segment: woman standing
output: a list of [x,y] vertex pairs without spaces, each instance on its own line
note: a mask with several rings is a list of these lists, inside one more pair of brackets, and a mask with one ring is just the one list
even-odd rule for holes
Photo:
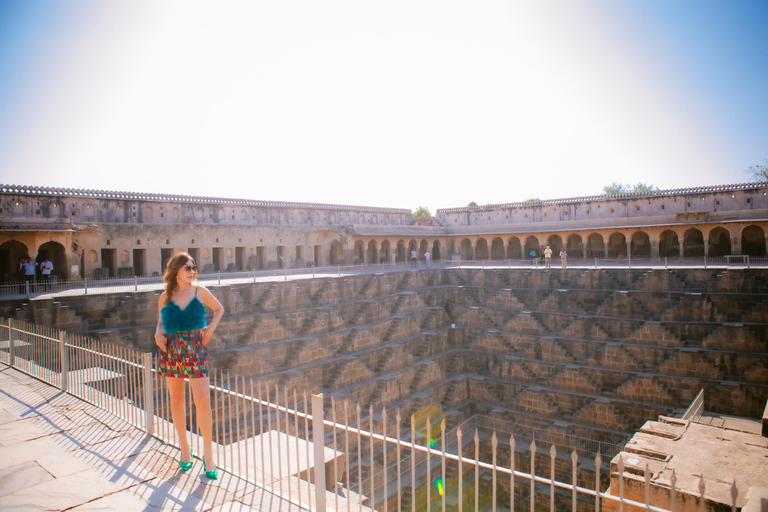
[[[158,363],[158,374],[166,377],[170,398],[172,419],[180,441],[181,456],[179,465],[182,471],[189,471],[193,464],[186,426],[184,379],[188,377],[197,413],[198,427],[203,438],[204,450],[203,459],[206,477],[217,480],[218,474],[213,458],[212,435],[212,414],[210,401],[208,343],[224,313],[223,307],[210,291],[196,282],[197,269],[191,255],[180,251],[169,260],[164,274],[165,290],[159,298],[159,311],[155,337],[156,344],[160,347],[161,353]],[[215,314],[210,325],[206,325],[205,305]]]

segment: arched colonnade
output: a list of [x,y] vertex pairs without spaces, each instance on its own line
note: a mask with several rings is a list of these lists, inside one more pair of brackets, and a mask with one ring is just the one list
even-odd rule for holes
[[353,246],[349,263],[360,264],[396,263],[407,260],[412,249],[416,248],[421,261],[427,249],[431,251],[433,260],[447,259],[456,254],[463,260],[515,260],[528,258],[533,249],[538,257],[548,244],[556,256],[564,245],[570,259],[622,259],[631,258],[657,260],[665,258],[698,257],[718,257],[736,254],[742,254],[756,257],[768,255],[765,227],[755,224],[735,223],[720,225],[609,229],[589,231],[500,235],[477,235],[425,238],[400,238],[390,239],[358,237],[352,240]]

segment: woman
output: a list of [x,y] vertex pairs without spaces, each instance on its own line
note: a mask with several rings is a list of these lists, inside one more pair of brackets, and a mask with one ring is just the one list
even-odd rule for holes
[[[210,291],[196,282],[197,268],[191,256],[184,252],[179,252],[169,260],[164,274],[165,288],[159,299],[159,312],[155,340],[162,351],[158,362],[158,373],[165,376],[170,396],[172,419],[180,440],[181,457],[179,465],[182,471],[189,471],[193,464],[186,426],[184,379],[188,377],[197,412],[198,426],[204,442],[203,460],[206,477],[217,480],[218,472],[213,460],[212,435],[212,416],[209,386],[209,361],[207,347],[212,335],[224,313],[223,307]],[[205,305],[215,313],[210,325],[206,325]]]

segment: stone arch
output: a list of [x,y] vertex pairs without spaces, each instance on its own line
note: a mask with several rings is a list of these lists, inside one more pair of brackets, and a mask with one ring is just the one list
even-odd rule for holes
[[17,279],[16,270],[20,258],[28,256],[29,252],[27,246],[23,243],[16,240],[9,240],[0,245],[0,277],[5,282],[12,282]]
[[584,252],[583,243],[582,237],[578,234],[573,234],[569,235],[567,239],[566,247],[566,251],[568,254],[568,259],[577,258],[581,258]]
[[337,240],[332,240],[330,244],[329,251],[329,261],[330,265],[339,265],[344,263],[343,252],[343,247],[341,243]]
[[48,209],[48,214],[50,218],[58,218],[62,217],[63,213],[63,209],[60,202],[53,202]]
[[419,245],[418,254],[419,252],[419,259],[423,259],[424,255],[427,251],[429,249],[429,245],[427,240],[426,239],[422,239]]
[[435,240],[432,245],[432,259],[433,261],[442,259],[441,258],[440,252],[441,250],[441,245],[439,240]]
[[554,255],[558,255],[560,251],[563,246],[561,237],[557,234],[553,234],[548,237],[548,244]]
[[607,253],[608,257],[618,258],[622,258],[627,256],[626,238],[624,234],[619,232],[613,232],[609,237],[608,242]]
[[492,240],[490,254],[490,260],[502,260],[506,259],[505,256],[504,244],[502,238],[497,237]]
[[335,224],[336,222],[336,214],[333,212],[331,212],[330,217],[330,224]]
[[97,263],[99,258],[97,252],[92,249],[88,251],[87,256],[87,261],[90,263]]
[[659,243],[659,253],[660,257],[680,257],[680,246],[678,236],[676,232],[668,229],[661,233]]
[[368,247],[366,257],[367,263],[374,264],[379,264],[377,243],[376,240],[370,240],[368,243]]
[[587,258],[605,258],[605,247],[604,240],[602,235],[598,233],[592,233],[587,240]]
[[684,233],[683,240],[683,255],[686,257],[699,257],[705,255],[704,246],[704,238],[702,232],[696,228],[691,228]]
[[631,256],[634,258],[650,258],[651,253],[650,238],[648,234],[641,230],[634,233],[631,238]]
[[197,208],[196,210],[195,208],[194,216],[196,221],[200,222],[204,221],[204,210],[201,208]]
[[396,252],[396,261],[403,262],[407,261],[408,256],[407,254],[405,241],[401,239],[397,241]]
[[717,257],[731,254],[731,244],[730,233],[724,227],[717,227],[709,232],[708,256]]
[[474,259],[474,253],[472,245],[469,239],[466,238],[461,240],[460,245],[460,255],[463,260],[470,260]]
[[51,275],[59,276],[64,279],[68,278],[68,268],[65,247],[60,243],[53,241],[49,241],[40,245],[36,259],[39,264],[46,258],[53,264],[54,268]]
[[538,238],[532,235],[526,238],[524,251],[526,256],[530,257],[531,250],[534,250],[537,257],[543,256],[540,253],[541,250]]
[[[248,213],[247,211],[243,209],[240,213],[240,220],[243,221],[247,221],[248,219]],[[303,219],[303,213],[302,215],[302,221]]]
[[97,208],[92,203],[88,202],[88,203],[84,204],[82,210],[82,215],[85,220],[95,220],[97,215]]
[[179,221],[181,217],[180,214],[180,210],[178,207],[174,207],[171,212],[171,220],[175,221]]
[[381,244],[379,252],[379,261],[383,263],[391,263],[391,245],[388,240],[384,240]]
[[154,209],[150,206],[146,206],[143,213],[144,220],[150,220],[154,218]]
[[364,242],[361,240],[357,240],[354,245],[353,252],[353,259],[352,264],[360,264],[365,262],[365,251]]
[[26,202],[16,200],[12,205],[11,212],[13,216],[26,216]]
[[507,259],[520,259],[524,258],[522,247],[519,237],[511,237],[508,242],[507,251]]
[[761,227],[754,225],[749,225],[742,232],[742,254],[753,256],[766,256],[765,237],[765,232]]
[[484,238],[479,238],[476,243],[475,250],[475,259],[484,260],[488,260],[490,255],[487,240]]

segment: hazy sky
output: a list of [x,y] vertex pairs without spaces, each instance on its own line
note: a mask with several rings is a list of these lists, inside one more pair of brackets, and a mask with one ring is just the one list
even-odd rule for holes
[[747,182],[746,167],[768,160],[768,0],[732,0],[388,1],[282,0],[202,1],[0,0],[0,183],[280,200],[431,209],[481,204],[599,194],[609,182],[650,183],[661,189]]

